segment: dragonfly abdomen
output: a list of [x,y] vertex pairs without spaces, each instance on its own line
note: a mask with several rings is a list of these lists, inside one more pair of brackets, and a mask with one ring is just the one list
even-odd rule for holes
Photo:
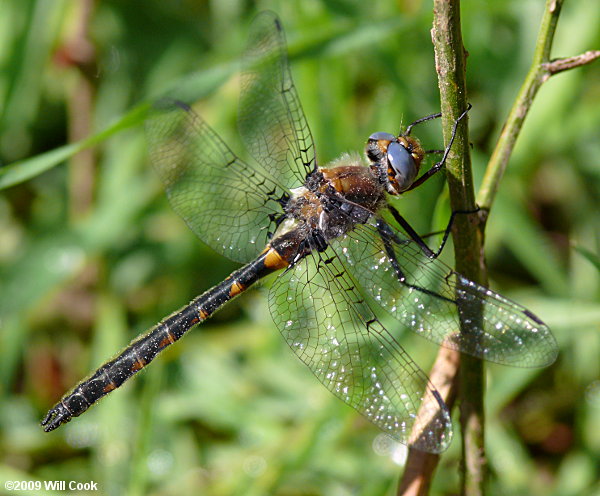
[[80,415],[101,398],[121,386],[124,382],[146,366],[164,349],[178,340],[192,327],[208,318],[223,305],[244,291],[254,283],[271,272],[287,266],[287,262],[272,248],[268,248],[257,259],[234,272],[225,280],[196,298],[192,302],[171,315],[134,340],[114,358],[104,364],[67,394],[48,412],[42,423],[47,433],[73,418]]

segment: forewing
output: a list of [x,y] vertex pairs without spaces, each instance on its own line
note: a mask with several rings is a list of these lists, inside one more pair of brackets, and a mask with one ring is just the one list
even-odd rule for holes
[[452,434],[449,413],[439,394],[401,346],[376,318],[331,247],[324,252],[314,252],[281,274],[272,287],[270,293],[270,309],[275,322],[289,346],[329,390],[395,439],[424,451],[437,453],[446,449]]
[[251,26],[248,45],[244,56],[238,119],[239,130],[246,147],[255,160],[263,165],[270,175],[282,184],[291,189],[302,185],[307,174],[316,169],[315,153],[312,137],[292,79],[287,57],[285,37],[280,21],[273,13],[263,12],[257,16]]
[[251,167],[236,156],[208,124],[187,105],[179,101],[164,99],[156,104],[146,124],[146,130],[151,160],[163,182],[171,205],[200,239],[220,253],[235,261],[246,262],[256,257],[263,249],[275,227],[274,219],[283,212],[279,201],[287,192],[258,167]]
[[[539,367],[551,364],[557,356],[557,344],[548,327],[525,308],[492,291],[467,279],[454,271],[440,260],[427,258],[412,239],[400,239],[383,221],[379,221],[383,231],[372,224],[358,225],[345,240],[343,253],[361,287],[378,303],[410,330],[438,344],[497,363],[523,367]],[[388,243],[387,252],[383,239]],[[464,325],[461,333],[461,320]]]

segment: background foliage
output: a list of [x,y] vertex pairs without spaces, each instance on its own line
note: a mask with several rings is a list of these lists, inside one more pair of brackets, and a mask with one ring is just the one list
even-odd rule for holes
[[[440,108],[430,38],[431,15],[429,2],[331,0],[176,2],[145,0],[86,2],[20,0],[0,3],[0,184],[20,176],[29,179],[2,190],[0,201],[0,480],[95,480],[103,494],[282,494],[297,495],[394,494],[403,451],[324,389],[284,345],[268,314],[264,290],[252,291],[235,301],[167,352],[138,377],[83,416],[49,435],[38,424],[45,411],[70,387],[136,335],[229,274],[236,266],[201,244],[169,208],[146,158],[139,106],[172,87],[201,99],[200,112],[239,151],[235,127],[238,86],[237,61],[245,42],[245,27],[256,12],[269,7],[281,16],[287,33],[294,76],[314,136],[321,165],[345,151],[360,150],[367,136],[374,131],[396,132],[400,126]],[[600,69],[594,65],[556,76],[543,87],[526,122],[488,223],[486,245],[492,287],[524,304],[551,325],[562,350],[556,365],[540,371],[489,366],[487,409],[487,445],[492,473],[490,494],[598,494],[600,456],[600,315],[598,270],[600,166]],[[463,5],[463,30],[467,49],[471,137],[477,182],[530,61],[543,3],[535,0],[475,1]],[[570,56],[600,45],[600,4],[593,0],[565,4],[554,47],[555,56]],[[439,229],[449,217],[442,176],[398,201],[398,207],[421,233]],[[432,491],[438,495],[455,492],[459,445],[456,439],[440,465]],[[425,371],[436,353],[434,345],[406,335],[406,347]],[[417,133],[428,148],[441,147],[438,122],[419,127]],[[96,144],[91,155],[73,155],[78,146],[62,146],[89,133]]]

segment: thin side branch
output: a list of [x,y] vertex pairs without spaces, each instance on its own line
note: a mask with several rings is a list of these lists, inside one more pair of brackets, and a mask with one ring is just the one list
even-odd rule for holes
[[[561,62],[549,60],[556,27],[562,6],[564,0],[547,0],[537,40],[534,55],[530,69],[520,90],[504,126],[496,146],[489,161],[483,181],[477,197],[477,202],[484,212],[489,212],[496,195],[500,183],[526,116],[541,85],[553,74],[569,68],[560,69],[564,64],[565,59]],[[552,68],[561,70],[552,73]],[[596,57],[592,56],[590,62]]]
[[595,50],[593,51],[588,51],[582,54],[572,57],[555,59],[547,63],[542,63],[542,68],[547,71],[548,75],[551,76],[558,73],[575,68],[577,68],[590,63],[600,58],[600,50]]

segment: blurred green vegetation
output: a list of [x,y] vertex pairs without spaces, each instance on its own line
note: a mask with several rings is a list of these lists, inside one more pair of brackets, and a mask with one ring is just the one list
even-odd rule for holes
[[[86,2],[17,0],[0,3],[0,184],[9,186],[0,194],[0,480],[98,482],[99,494],[322,495],[394,494],[402,450],[322,387],[286,347],[270,319],[263,290],[253,290],[232,303],[161,356],[149,368],[83,416],[47,435],[39,428],[40,417],[69,388],[142,331],[228,275],[237,266],[203,246],[169,208],[147,160],[141,123],[145,103],[173,88],[202,100],[200,110],[207,121],[240,151],[235,128],[238,87],[237,60],[244,46],[246,25],[259,9],[272,9],[281,16],[287,33],[294,77],[323,164],[345,151],[361,150],[366,137],[374,131],[394,132],[411,121],[440,109],[430,36],[431,4],[417,1],[299,0],[254,2],[133,0]],[[492,287],[527,306],[549,324],[561,345],[559,361],[545,370],[522,370],[490,365],[487,402],[487,445],[491,471],[490,494],[591,495],[600,492],[600,317],[598,265],[600,217],[600,66],[596,64],[556,76],[543,87],[526,122],[488,223],[486,249]],[[470,122],[475,178],[479,181],[503,122],[528,67],[543,5],[541,0],[475,1],[463,5],[463,27],[468,59]],[[600,4],[595,0],[582,0],[565,4],[553,52],[555,56],[569,56],[600,46]],[[442,175],[398,201],[398,207],[420,232],[434,231],[447,222],[448,210]],[[456,438],[439,466],[432,493],[455,494],[460,441]],[[427,371],[437,348],[409,335],[404,342],[415,360]],[[441,147],[439,122],[419,126],[417,134],[428,148]],[[73,155],[82,146],[71,144],[88,134],[95,145],[90,155]],[[20,492],[24,494],[60,494],[49,491]]]

